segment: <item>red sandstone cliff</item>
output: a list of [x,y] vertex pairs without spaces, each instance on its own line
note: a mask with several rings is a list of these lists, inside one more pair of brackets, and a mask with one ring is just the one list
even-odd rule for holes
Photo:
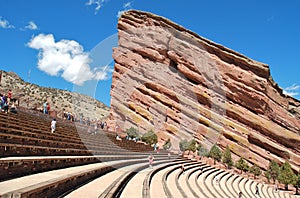
[[203,144],[208,146],[216,142],[223,148],[229,145],[233,153],[238,156],[242,156],[250,162],[266,168],[269,160],[274,159],[279,162],[289,160],[295,170],[299,170],[300,162],[300,102],[283,94],[281,88],[271,79],[269,67],[265,64],[257,62],[245,56],[199,36],[192,32],[164,18],[148,13],[137,11],[130,11],[123,14],[119,20],[118,27],[119,45],[114,50],[113,55],[115,62],[111,95],[110,125],[116,125],[125,130],[132,125],[143,132],[153,129],[163,141],[170,137],[173,145],[181,139],[195,138]]

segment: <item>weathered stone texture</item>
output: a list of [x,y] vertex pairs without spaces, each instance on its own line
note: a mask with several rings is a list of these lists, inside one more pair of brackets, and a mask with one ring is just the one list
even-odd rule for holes
[[161,142],[171,137],[173,145],[181,139],[194,137],[205,145],[210,145],[216,142],[223,148],[228,144],[235,155],[245,157],[249,162],[258,164],[265,169],[269,160],[274,159],[281,162],[288,159],[295,169],[299,171],[300,161],[300,138],[299,134],[300,126],[300,102],[283,94],[281,89],[272,79],[269,68],[266,64],[260,63],[227,48],[203,38],[164,18],[148,13],[137,11],[130,11],[123,14],[118,23],[119,46],[114,49],[113,56],[115,63],[111,93],[111,106],[109,123],[113,128],[116,124],[125,129],[133,126],[144,132],[152,129],[159,135]]

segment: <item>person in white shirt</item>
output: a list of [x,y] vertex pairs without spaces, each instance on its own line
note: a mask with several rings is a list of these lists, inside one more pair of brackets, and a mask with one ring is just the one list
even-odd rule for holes
[[54,133],[56,126],[56,119],[54,118],[51,123],[51,133]]

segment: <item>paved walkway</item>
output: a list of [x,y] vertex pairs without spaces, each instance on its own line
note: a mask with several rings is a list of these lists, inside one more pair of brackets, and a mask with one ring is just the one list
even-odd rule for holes
[[35,185],[37,185],[43,182],[50,182],[53,180],[57,181],[56,180],[58,179],[67,177],[73,174],[77,174],[81,172],[85,172],[104,167],[110,165],[108,166],[112,166],[115,164],[122,162],[124,162],[133,161],[137,159],[128,160],[121,160],[108,162],[91,164],[75,167],[66,168],[57,170],[49,171],[22,177],[10,180],[5,181],[0,183],[0,195],[14,191],[16,191],[23,188]]
[[143,156],[147,157],[150,154],[144,153],[136,154],[131,152],[127,152],[129,153],[125,155],[123,153],[121,154],[112,155],[108,154],[98,155],[91,155],[73,156],[30,156],[14,157],[10,157],[0,158],[0,162],[11,161],[20,161],[33,160],[52,159],[71,159],[88,158],[92,158],[97,157],[95,158],[113,157],[123,157],[125,156],[129,158],[132,157],[137,157],[141,158]]

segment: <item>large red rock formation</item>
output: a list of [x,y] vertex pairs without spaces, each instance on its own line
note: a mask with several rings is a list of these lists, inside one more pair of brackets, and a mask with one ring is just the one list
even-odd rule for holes
[[195,138],[204,145],[209,146],[216,143],[223,148],[229,145],[233,153],[237,156],[242,156],[250,162],[266,168],[269,160],[273,159],[279,162],[289,161],[295,170],[299,170],[300,162],[300,138],[299,134],[300,124],[300,101],[283,94],[281,89],[272,79],[268,65],[260,63],[234,51],[201,37],[194,33],[164,18],[148,13],[137,11],[129,11],[122,15],[118,23],[118,32],[119,42],[118,47],[114,49],[113,56],[115,62],[111,94],[110,125],[125,130],[131,126],[137,127],[140,132],[145,132],[151,129],[155,131],[162,141],[170,137],[174,146],[181,139]]

